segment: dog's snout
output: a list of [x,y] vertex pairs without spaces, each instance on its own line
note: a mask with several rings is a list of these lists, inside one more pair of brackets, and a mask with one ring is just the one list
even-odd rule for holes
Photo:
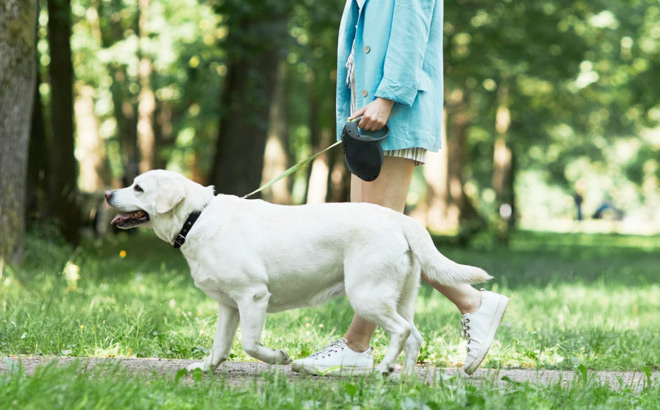
[[105,195],[105,197],[106,201],[110,201],[114,193],[114,191],[106,191],[104,195]]

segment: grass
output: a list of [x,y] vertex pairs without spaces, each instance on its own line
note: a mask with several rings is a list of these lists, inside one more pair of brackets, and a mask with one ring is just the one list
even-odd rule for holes
[[421,383],[399,384],[372,377],[349,379],[335,379],[323,382],[309,378],[292,382],[277,372],[264,374],[249,379],[242,385],[229,384],[222,374],[211,377],[197,375],[180,379],[175,376],[164,377],[129,374],[116,367],[95,368],[90,371],[75,363],[64,367],[49,365],[40,367],[33,376],[27,377],[20,368],[7,375],[0,374],[0,390],[3,394],[0,408],[43,409],[78,409],[95,408],[146,409],[156,408],[171,409],[343,409],[461,409],[471,407],[486,409],[530,409],[640,408],[648,409],[660,407],[660,389],[659,385],[630,387],[623,385],[611,387],[592,377],[577,378],[569,383],[558,382],[547,385],[510,382],[501,387],[488,379],[474,385],[457,376],[428,385]]
[[[25,265],[18,269],[6,268],[0,280],[0,355],[45,355],[87,357],[125,357],[202,358],[211,344],[217,305],[194,286],[182,255],[150,234],[112,236],[102,241],[90,241],[74,251],[56,237],[43,230],[28,235]],[[496,278],[484,287],[509,295],[512,299],[496,342],[482,367],[493,368],[577,369],[650,371],[660,369],[660,285],[660,237],[564,234],[522,232],[515,235],[509,250],[484,244],[465,249],[437,240],[442,253],[457,261],[482,266]],[[0,377],[0,389],[24,408],[39,407],[38,386],[62,399],[62,408],[72,408],[76,396],[114,401],[124,386],[135,395],[136,403],[153,403],[144,407],[168,406],[201,408],[215,406],[218,394],[238,407],[262,407],[275,399],[277,408],[311,408],[315,398],[325,397],[324,406],[344,408],[336,403],[350,404],[353,397],[343,389],[346,382],[318,383],[291,383],[269,376],[257,395],[253,386],[232,387],[215,379],[180,384],[164,377],[140,381],[120,372],[87,375],[71,368],[48,368],[30,377],[17,372]],[[364,408],[410,408],[461,407],[483,401],[507,407],[524,407],[525,397],[533,397],[537,408],[557,407],[559,397],[574,403],[591,403],[590,407],[638,406],[636,400],[652,399],[636,391],[633,401],[626,392],[584,381],[580,386],[547,386],[511,384],[505,388],[485,385],[476,388],[459,380],[430,388],[422,386],[404,387],[360,382],[359,390]],[[303,357],[345,332],[353,314],[345,298],[339,298],[321,307],[289,311],[269,316],[263,336],[264,345],[286,349],[293,358]],[[420,360],[443,367],[461,366],[465,345],[458,335],[459,311],[430,287],[423,287],[417,302],[416,324],[426,340]],[[372,339],[377,361],[383,356],[388,339],[379,330]],[[235,341],[230,360],[243,361],[252,360]],[[643,408],[658,407],[656,401],[639,404]],[[190,392],[196,391],[194,400],[188,403]]]

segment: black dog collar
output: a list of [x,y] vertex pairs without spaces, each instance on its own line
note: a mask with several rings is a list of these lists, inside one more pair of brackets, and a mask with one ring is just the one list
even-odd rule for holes
[[201,214],[201,211],[193,211],[189,216],[185,222],[183,227],[175,239],[173,247],[176,249],[180,248],[186,241],[186,237],[192,227]]

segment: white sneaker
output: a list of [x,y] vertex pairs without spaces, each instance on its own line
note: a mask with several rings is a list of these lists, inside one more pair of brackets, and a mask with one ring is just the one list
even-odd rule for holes
[[319,351],[306,358],[296,360],[291,363],[291,371],[300,372],[316,375],[337,375],[366,374],[373,372],[373,358],[372,347],[364,352],[356,352],[348,347],[344,337],[333,342]]
[[507,297],[482,289],[482,299],[481,306],[476,312],[463,315],[461,322],[461,336],[467,339],[467,355],[464,365],[464,371],[468,374],[473,374],[482,362],[493,342],[495,334],[498,328],[509,301]]

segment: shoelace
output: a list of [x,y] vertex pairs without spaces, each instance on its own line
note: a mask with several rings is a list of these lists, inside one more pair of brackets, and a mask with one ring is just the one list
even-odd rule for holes
[[[470,344],[471,339],[469,338],[471,337],[469,332],[470,328],[469,323],[470,323],[470,319],[469,317],[465,317],[461,319],[459,330],[459,333],[462,338],[467,339],[467,343]],[[470,352],[470,348],[468,346],[467,350],[468,354]]]
[[338,349],[344,350],[344,348],[339,346],[343,342],[341,339],[339,340],[334,341],[321,349],[321,350],[310,355],[309,358],[312,358],[320,356],[324,359],[327,354],[328,356],[332,353],[336,353],[340,350]]

